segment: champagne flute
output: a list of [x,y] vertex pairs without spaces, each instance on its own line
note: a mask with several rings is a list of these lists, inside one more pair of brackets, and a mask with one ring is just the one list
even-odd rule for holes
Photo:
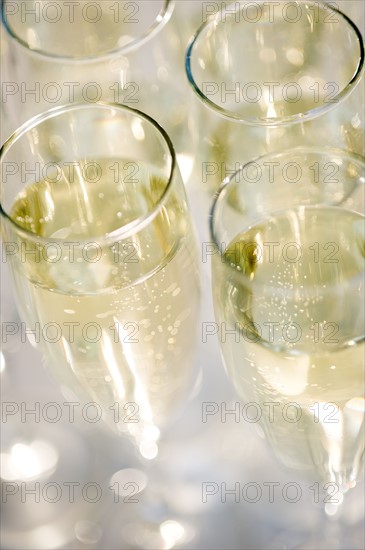
[[[2,3],[2,30],[5,48],[2,73],[3,83],[2,91],[4,108],[7,112],[11,132],[32,117],[54,107],[82,101],[91,104],[101,101],[119,103],[147,112],[165,128],[173,140],[184,177],[192,170],[193,154],[192,135],[193,121],[185,98],[189,91],[188,83],[184,80],[184,64],[179,39],[170,23],[174,10],[174,0],[126,1],[128,0],[90,2],[83,0],[77,3],[61,2],[52,4],[31,0],[12,1],[6,0]],[[181,51],[181,62],[178,56]]]
[[[147,10],[143,8],[143,2],[96,2],[92,5],[84,0],[73,6],[63,2],[51,6],[32,0],[26,0],[16,3],[6,0],[2,4],[2,33],[5,51],[3,61],[3,102],[12,119],[13,130],[32,117],[56,106],[83,101],[90,103],[109,101],[124,103],[131,107],[141,107],[141,94],[148,93],[153,96],[151,79],[156,77],[157,59],[164,68],[168,62],[164,35],[161,41],[161,34],[171,16],[173,5],[169,0],[152,0]],[[144,57],[147,63],[141,63]]]
[[[120,499],[129,495],[128,487],[143,493],[140,505],[124,510],[123,521],[132,523],[129,535],[138,545],[144,547],[146,537],[154,535],[157,545],[164,545],[164,523],[170,516],[161,491],[167,482],[165,475],[158,475],[160,433],[171,421],[191,381],[200,297],[198,259],[194,230],[174,150],[166,133],[147,115],[120,105],[104,104],[78,104],[53,109],[31,120],[19,129],[4,145],[1,152],[2,191],[1,214],[3,220],[4,254],[11,270],[19,312],[33,344],[39,348],[68,401],[81,407],[95,424],[102,419],[118,435],[127,435],[136,445],[144,472],[124,468],[110,477],[111,487],[124,487],[129,475],[134,475]],[[108,445],[112,453],[124,455],[118,439],[114,438],[114,445]],[[156,492],[153,484],[157,477],[161,483]],[[115,517],[109,497],[110,513]]]
[[241,398],[256,405],[259,415],[259,430],[266,438],[273,454],[283,466],[323,486],[328,493],[325,511],[330,516],[338,512],[345,493],[355,485],[362,472],[364,438],[364,158],[350,153],[332,148],[299,147],[260,157],[245,165],[222,186],[214,201],[211,217],[211,238],[215,245],[212,261],[213,293],[216,319],[220,328],[220,345],[228,374]]
[[282,2],[236,2],[228,5],[216,3],[208,6],[212,15],[204,21],[191,40],[186,56],[186,70],[191,87],[198,99],[195,103],[197,126],[204,130],[198,151],[199,157],[195,177],[209,193],[216,191],[223,179],[239,169],[240,164],[260,155],[298,145],[317,145],[338,147],[364,155],[364,105],[363,86],[359,85],[363,75],[364,57],[363,39],[356,25],[332,3],[308,1]]
[[48,365],[59,381],[87,403],[91,401],[99,405],[99,415],[118,433],[127,433],[136,441],[142,454],[150,458],[154,455],[160,427],[168,421],[172,410],[188,386],[192,372],[192,357],[199,303],[199,282],[195,236],[184,190],[171,142],[163,130],[148,116],[123,106],[102,104],[95,105],[79,104],[54,109],[29,121],[6,142],[1,152],[2,186],[1,214],[3,219],[5,256],[11,268],[20,315],[35,335],[33,339],[47,358]]

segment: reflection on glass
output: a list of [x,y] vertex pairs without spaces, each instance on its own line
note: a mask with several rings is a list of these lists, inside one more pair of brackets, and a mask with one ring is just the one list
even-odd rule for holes
[[187,50],[186,65],[188,79],[199,100],[196,104],[196,118],[201,129],[199,173],[195,176],[211,191],[216,190],[221,182],[242,164],[261,154],[298,145],[331,145],[364,155],[363,87],[358,85],[363,71],[364,57],[363,39],[356,26],[342,13],[321,2],[275,2],[239,2],[217,11],[198,29]]
[[4,146],[2,162],[5,172],[13,159],[25,159],[21,167],[38,164],[40,177],[28,170],[26,181],[18,174],[7,172],[2,203],[8,259],[11,263],[19,308],[35,343],[46,355],[48,364],[63,384],[96,404],[84,413],[97,421],[102,416],[116,431],[127,431],[139,442],[141,453],[147,458],[155,458],[160,426],[169,420],[170,412],[184,393],[190,380],[199,298],[196,245],[183,187],[177,168],[174,153],[167,137],[148,117],[123,107],[78,105],[55,110],[28,123]]
[[4,0],[2,5],[3,45],[3,99],[9,133],[13,131],[28,119],[53,107],[83,101],[90,104],[102,101],[118,103],[147,112],[164,128],[173,139],[184,179],[188,177],[192,169],[194,147],[192,146],[193,124],[186,98],[188,84],[184,78],[184,64],[179,39],[170,23],[175,4],[170,0],[104,1],[91,3],[86,0],[80,2],[45,4],[36,0],[24,0],[19,5],[9,0]]
[[212,236],[217,247],[213,260],[213,292],[217,320],[222,328],[221,345],[226,366],[240,396],[254,405],[251,413],[260,423],[275,455],[282,464],[316,480],[335,483],[344,492],[355,485],[361,470],[363,452],[364,408],[364,220],[363,211],[364,159],[336,150],[319,150],[312,148],[298,148],[262,157],[247,165],[222,188],[212,211]]

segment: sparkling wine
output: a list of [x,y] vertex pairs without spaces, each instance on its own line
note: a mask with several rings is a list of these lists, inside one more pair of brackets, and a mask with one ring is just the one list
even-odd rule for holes
[[[195,238],[185,201],[176,190],[166,189],[166,179],[149,165],[120,159],[102,159],[88,163],[84,158],[71,173],[69,164],[53,182],[43,180],[25,188],[13,205],[11,216],[22,227],[53,244],[36,243],[24,237],[19,241],[20,258],[15,271],[15,281],[21,314],[43,351],[49,365],[63,385],[73,389],[78,399],[100,404],[104,419],[119,430],[129,430],[137,437],[148,438],[148,430],[167,420],[173,406],[186,388],[192,369],[192,354],[199,303],[199,287]],[[119,227],[130,228],[130,237],[118,237]],[[138,219],[143,229],[133,231]],[[163,200],[163,204],[154,212],[154,207]],[[101,235],[108,244],[99,244]]]
[[322,480],[351,485],[360,468],[364,445],[364,281],[363,277],[364,255],[364,216],[335,207],[304,207],[276,214],[252,226],[232,241],[221,258],[215,257],[214,278],[216,317],[221,321],[221,343],[226,366],[238,392],[245,401],[255,403],[258,420],[277,457],[285,466],[319,476]]

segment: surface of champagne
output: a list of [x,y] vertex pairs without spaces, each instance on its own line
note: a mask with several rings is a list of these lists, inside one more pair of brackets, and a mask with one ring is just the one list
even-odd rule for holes
[[[195,238],[183,194],[172,189],[156,215],[137,232],[131,229],[129,237],[118,236],[118,228],[129,226],[152,211],[166,189],[166,180],[148,165],[120,159],[103,159],[96,161],[100,172],[90,171],[87,182],[79,169],[70,182],[69,172],[55,183],[42,181],[26,187],[13,206],[11,215],[18,225],[56,244],[48,249],[23,236],[19,246],[26,246],[28,252],[14,271],[20,310],[30,330],[40,325],[39,343],[49,365],[63,385],[73,390],[78,401],[82,395],[86,402],[94,401],[101,406],[103,415],[114,428],[131,431],[137,439],[148,439],[149,428],[157,426],[169,419],[170,412],[190,380],[197,313],[199,305],[199,287]],[[79,243],[71,248],[65,244]]]
[[226,249],[223,259],[215,265],[216,310],[218,319],[226,321],[225,329],[236,329],[235,334],[221,332],[221,341],[226,365],[237,390],[245,401],[256,403],[261,413],[261,425],[277,457],[286,466],[311,473],[324,480],[351,484],[358,474],[364,447],[364,228],[364,218],[360,214],[334,207],[301,207],[292,211],[286,211],[256,224],[247,231],[237,236]]

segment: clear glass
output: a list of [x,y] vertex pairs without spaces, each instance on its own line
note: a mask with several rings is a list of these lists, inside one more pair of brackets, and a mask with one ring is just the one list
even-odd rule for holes
[[318,145],[338,147],[364,155],[364,109],[363,86],[358,85],[363,75],[364,55],[363,39],[355,24],[343,13],[322,2],[281,2],[236,2],[212,14],[199,28],[189,46],[186,58],[187,75],[192,88],[199,100],[195,102],[197,125],[204,130],[200,139],[199,160],[196,164],[199,170],[195,175],[209,191],[216,190],[221,182],[242,164],[259,155],[299,145]]
[[171,142],[163,130],[146,115],[123,106],[102,104],[92,105],[81,104],[52,110],[35,118],[22,127],[6,142],[1,151],[2,192],[1,213],[3,219],[5,260],[11,267],[20,315],[30,332],[29,338],[46,356],[48,366],[65,389],[70,401],[94,402],[99,405],[98,414],[117,432],[126,432],[136,440],[144,457],[153,454],[161,426],[167,423],[191,380],[194,342],[196,338],[199,303],[199,278],[195,236],[184,189]]
[[339,494],[354,486],[362,470],[364,421],[364,161],[361,157],[338,150],[299,147],[259,158],[246,165],[222,187],[214,203],[211,219],[211,238],[215,245],[212,257],[214,307],[225,365],[238,393],[247,403],[251,403],[259,425],[277,459],[286,467],[315,482],[336,484]]
[[[7,113],[11,132],[28,119],[53,107],[83,101],[90,104],[100,101],[118,103],[147,112],[164,127],[172,138],[184,170],[190,172],[192,163],[191,122],[187,101],[188,85],[184,80],[184,62],[178,38],[169,23],[174,10],[174,2],[170,0],[103,1],[91,3],[85,0],[75,3],[43,3],[36,0],[27,0],[17,3],[5,0],[2,5],[2,31],[5,49],[2,72],[4,109]],[[182,78],[175,78],[179,69]]]
[[363,36],[365,31],[364,10],[364,6],[362,0],[338,0],[335,2],[331,2],[331,5],[335,7],[341,11],[345,14],[357,25]]

